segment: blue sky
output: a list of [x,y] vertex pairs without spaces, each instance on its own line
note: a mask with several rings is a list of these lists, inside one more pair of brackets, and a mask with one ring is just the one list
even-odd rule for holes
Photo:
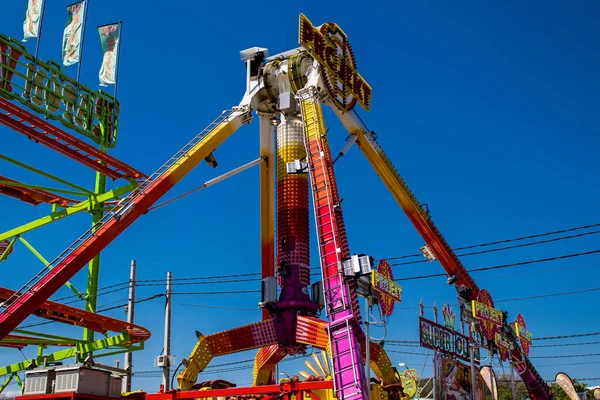
[[[96,26],[123,19],[119,97],[122,109],[118,146],[110,153],[149,174],[227,108],[237,104],[243,95],[245,74],[238,52],[252,46],[268,47],[272,54],[297,47],[298,15],[303,12],[315,24],[336,21],[350,37],[359,71],[373,88],[372,112],[359,112],[420,201],[429,205],[432,217],[452,246],[463,246],[599,222],[597,183],[600,105],[600,56],[597,50],[599,6],[597,1],[461,2],[408,1],[402,2],[298,2],[294,3],[252,2],[101,2],[91,0],[82,66],[82,82],[96,89],[101,55]],[[162,279],[170,269],[175,278],[260,272],[258,173],[255,169],[142,217],[103,252],[100,287],[128,280],[130,259],[138,260],[138,279]],[[335,165],[352,252],[368,253],[378,258],[417,253],[423,242],[356,147]],[[207,334],[259,320],[257,309],[258,295],[235,292],[260,289],[260,281],[249,279],[235,283],[176,286],[177,291],[229,291],[227,295],[177,295],[173,318],[173,354],[186,358],[195,342],[194,329]],[[488,289],[495,300],[592,288],[598,285],[598,254],[473,274],[480,287]],[[534,337],[593,332],[600,327],[597,292],[497,304],[513,318],[522,312]],[[455,302],[455,290],[445,285],[445,277],[405,282],[403,300],[387,326],[387,339],[418,340],[418,303],[421,298],[427,306]],[[1,153],[92,188],[95,173],[2,126]],[[206,180],[258,157],[258,123],[244,127],[215,152],[220,167],[215,171],[202,164],[166,197],[170,197],[202,184]],[[599,249],[596,235],[581,238],[462,258],[469,269]],[[89,226],[89,216],[79,215],[27,235],[28,239],[50,260]],[[152,361],[162,350],[163,301],[159,299],[137,305],[136,321],[154,332],[144,351],[134,355],[134,370],[153,370]],[[54,0],[48,3],[39,57],[58,61],[68,1]],[[597,357],[531,359],[546,380],[562,370],[577,378],[596,377],[591,362],[600,362]],[[42,266],[21,244],[2,268],[1,286],[17,288]],[[49,207],[24,205],[11,198],[0,198],[2,232],[49,212]],[[1,33],[21,39],[26,0],[3,5]],[[535,348],[532,357],[600,353],[600,345]],[[396,278],[444,272],[435,262],[394,267]],[[346,134],[331,112],[326,112],[332,150],[341,148]],[[2,161],[1,174],[26,182],[49,184],[42,179]],[[424,356],[390,352],[393,361],[422,366]],[[220,375],[242,385],[251,382],[251,369]],[[126,289],[100,297],[100,306],[119,304],[126,296]],[[134,378],[134,388],[157,391],[160,379]],[[0,349],[2,364],[24,359],[17,350]],[[140,298],[164,291],[160,285],[139,287]],[[254,358],[252,352],[216,359],[214,363]],[[79,331],[55,325],[44,326],[51,332],[78,335]],[[301,360],[281,365],[291,375],[303,367]],[[86,275],[83,271],[71,281],[80,288],[85,286]],[[392,350],[425,353],[425,349],[388,347]],[[122,308],[108,314],[125,319]],[[312,266],[318,266],[318,257],[313,247]],[[64,287],[54,298],[70,295]],[[65,69],[75,78],[76,66]],[[575,339],[543,343],[574,343]],[[176,303],[226,307],[208,308]],[[26,44],[33,53],[35,40]]]

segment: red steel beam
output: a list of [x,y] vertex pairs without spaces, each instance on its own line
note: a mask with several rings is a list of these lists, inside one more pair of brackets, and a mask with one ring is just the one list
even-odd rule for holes
[[300,392],[321,389],[333,389],[333,380],[317,381],[292,382],[294,381],[283,382],[278,385],[267,385],[247,387],[220,389],[214,389],[195,391],[169,391],[165,393],[146,394],[146,400],[177,400],[201,398],[209,398],[223,397],[228,398],[234,396],[250,396],[297,393]]
[[[52,301],[46,300],[35,310],[33,314],[39,317],[71,325],[84,327],[103,334],[109,331],[116,332],[121,332],[125,331],[129,333],[130,343],[137,343],[143,340],[147,340],[151,335],[149,330],[140,326],[123,321],[62,304]],[[14,294],[13,290],[0,287],[0,302],[5,301]]]
[[[28,336],[16,335],[10,334],[3,339],[0,343],[0,347],[14,348],[21,349],[29,345],[29,343],[19,342],[10,342],[13,341],[20,340],[45,341],[49,339],[40,337]],[[52,346],[61,346],[68,347],[74,345],[72,344],[63,343],[59,344],[53,343]]]
[[[19,186],[18,188],[0,183],[0,194],[2,194],[13,197],[20,200],[33,205],[37,205],[41,203],[58,204],[63,207],[66,207],[77,202],[75,201],[50,192],[38,189],[33,189]],[[0,181],[8,181],[17,183],[21,183],[14,180],[0,175]]]
[[0,98],[0,122],[22,134],[85,165],[114,179],[136,179],[145,178],[144,174],[130,166],[90,145],[44,120],[26,111],[5,99]]

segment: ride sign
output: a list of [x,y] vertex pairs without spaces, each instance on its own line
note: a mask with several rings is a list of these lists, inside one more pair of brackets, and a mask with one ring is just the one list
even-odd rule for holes
[[481,329],[485,337],[490,341],[495,339],[495,335],[498,330],[503,324],[503,314],[501,311],[494,308],[494,303],[491,296],[487,290],[483,289],[479,293],[477,299],[472,301],[472,307],[473,317],[481,321]]
[[[419,316],[420,332],[420,346],[431,349],[466,361],[470,361],[469,341],[469,337],[454,330]],[[479,359],[478,349],[475,349],[475,360]]]
[[527,330],[524,318],[522,314],[518,314],[517,319],[515,323],[515,330],[520,342],[522,348],[525,354],[529,356],[530,348],[532,344],[532,334]]
[[378,298],[381,309],[384,315],[389,316],[392,314],[395,302],[401,302],[402,287],[394,281],[390,265],[386,260],[381,260],[377,268],[377,271],[372,271],[372,286],[374,290],[378,292]]
[[508,359],[509,355],[510,346],[509,342],[505,340],[500,332],[496,332],[494,341],[498,349],[500,360],[505,361]]
[[319,27],[313,26],[306,16],[300,13],[300,29],[299,40],[301,45],[319,62],[321,69],[321,75],[332,100],[341,111],[350,111],[357,102],[366,110],[370,110],[372,91],[371,87],[357,71],[354,56],[346,35],[338,25],[333,23],[325,23]]

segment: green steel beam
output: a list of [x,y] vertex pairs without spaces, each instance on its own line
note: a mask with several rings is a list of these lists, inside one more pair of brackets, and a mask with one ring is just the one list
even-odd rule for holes
[[[80,343],[73,347],[50,354],[13,364],[4,367],[0,367],[0,376],[3,376],[21,371],[25,369],[34,362],[36,366],[43,364],[45,359],[49,362],[53,362],[62,360],[76,356],[76,353],[85,354],[115,346],[121,346],[129,341],[129,335],[125,332],[119,335],[99,340],[89,343]],[[105,355],[101,353],[94,356],[97,358]]]
[[14,374],[15,381],[16,381],[18,385],[20,390],[24,389],[23,388],[23,384],[21,379],[19,375],[18,374]]
[[[20,236],[18,238],[44,265],[50,269],[52,269],[53,268],[49,266],[50,263],[33,247],[30,243]],[[77,296],[80,298],[83,298],[83,296],[68,280],[65,285],[66,286]]]
[[0,154],[0,158],[6,161],[48,178],[57,182],[61,183],[74,189],[76,189],[88,195],[94,195],[94,193],[83,187],[76,185],[58,177],[35,168],[4,155]]
[[13,378],[16,374],[11,374],[0,386],[0,393],[2,393],[5,388],[9,385]]
[[55,335],[44,333],[26,330],[20,329],[16,329],[11,332],[19,334],[35,336],[40,337],[57,340],[67,340],[73,342],[82,342],[81,339],[77,339],[68,337]]
[[0,234],[0,240],[11,238],[33,230],[58,220],[79,212],[92,210],[97,204],[114,199],[131,191],[137,187],[137,182],[133,181],[128,184],[97,196],[95,199],[91,198],[75,205],[43,217]]
[[23,183],[17,182],[12,181],[0,180],[0,184],[5,186],[14,187],[19,187],[38,190],[41,190],[49,192],[58,193],[76,196],[89,196],[85,193],[68,190],[37,185]]
[[[96,312],[97,302],[97,297],[99,277],[100,267],[100,252],[89,262],[88,269],[88,281],[86,295],[86,310],[90,312]],[[104,212],[104,203],[98,202],[91,211],[92,215],[92,228],[94,232],[96,230],[95,225],[102,219]],[[96,175],[95,190],[96,194],[105,192],[106,188],[106,176],[97,171]],[[85,341],[90,342],[94,341],[94,331],[85,327],[83,335]]]
[[139,342],[141,343],[137,346],[133,345],[127,346],[125,346],[119,350],[114,351],[110,352],[106,352],[96,355],[94,355],[94,358],[104,357],[122,354],[124,353],[142,350],[144,349],[144,345],[142,344],[145,342]]
[[24,338],[19,339],[13,338],[3,338],[0,342],[8,344],[22,344],[26,346],[29,345],[52,346],[71,346],[78,342],[68,341],[60,341],[56,340],[56,341],[46,339]]
[[[16,237],[12,239],[9,244],[5,250],[1,255],[0,253],[0,262],[4,261],[7,258],[10,251],[14,245],[15,242],[17,238]],[[4,240],[5,239],[0,239],[0,240]]]

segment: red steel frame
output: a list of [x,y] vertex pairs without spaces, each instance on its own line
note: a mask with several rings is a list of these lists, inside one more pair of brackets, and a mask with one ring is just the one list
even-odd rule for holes
[[[76,201],[44,190],[27,188],[25,187],[15,187],[3,184],[0,183],[0,193],[20,200],[33,205],[38,205],[42,203],[53,204],[57,204],[63,207],[67,207],[77,202]],[[5,181],[21,183],[17,181],[0,175],[0,181]]]
[[83,164],[113,179],[123,178],[128,179],[136,179],[145,178],[144,174],[130,166],[58,128],[46,121],[26,111],[4,99],[0,97],[0,122],[14,130]]
[[[109,331],[114,332],[121,332],[126,331],[129,335],[129,344],[137,343],[143,340],[149,339],[151,335],[150,331],[143,327],[123,321],[62,304],[53,301],[45,300],[33,313],[33,315],[43,318],[75,326],[85,327],[94,331],[104,334]],[[15,291],[0,287],[0,302],[7,301],[15,292]]]
[[[194,391],[171,391],[153,394],[149,394],[141,392],[137,393],[133,393],[125,398],[133,400],[178,400],[202,398],[212,398],[223,397],[227,398],[236,397],[253,397],[268,400],[280,399],[285,400],[303,400],[306,394],[313,400],[321,400],[312,390],[325,390],[333,388],[333,381],[327,380],[325,381],[306,381],[302,382],[290,381],[285,381],[278,385],[266,385],[262,386],[220,389],[214,389]],[[14,400],[41,400],[45,399],[60,400],[114,400],[119,398],[76,393],[72,392],[42,395],[24,396],[17,396]]]

